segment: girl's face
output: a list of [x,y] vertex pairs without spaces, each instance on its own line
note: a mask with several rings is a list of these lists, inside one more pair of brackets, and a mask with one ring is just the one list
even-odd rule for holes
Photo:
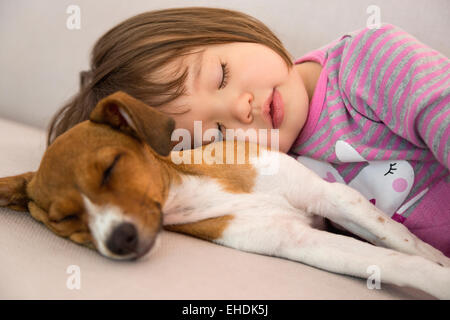
[[256,134],[241,136],[237,133],[238,138],[261,143],[265,140],[260,140],[264,132],[258,129],[267,129],[266,137],[268,146],[276,147],[275,142],[271,140],[271,130],[279,129],[278,149],[286,154],[297,137],[307,118],[309,101],[303,81],[295,66],[289,70],[283,59],[275,52],[264,45],[251,43],[231,43],[219,45],[208,46],[188,55],[178,62],[178,66],[187,66],[189,71],[185,84],[187,93],[161,108],[164,111],[173,112],[179,108],[190,110],[185,113],[172,115],[176,122],[176,128],[188,129],[192,137],[191,144],[196,146],[212,142],[199,137],[197,132],[194,141],[194,121],[201,121],[202,133],[209,129],[219,129],[225,138],[225,129],[253,129]]

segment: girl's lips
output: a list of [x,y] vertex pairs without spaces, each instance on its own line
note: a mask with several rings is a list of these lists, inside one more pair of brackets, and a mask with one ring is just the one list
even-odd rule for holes
[[272,92],[264,104],[262,110],[262,115],[264,120],[274,129],[278,129],[281,125],[283,121],[284,117],[284,104],[280,92],[274,88]]
[[274,89],[273,98],[271,106],[272,110],[271,115],[272,115],[273,127],[276,129],[280,128],[284,118],[284,105],[281,94],[280,94],[278,90]]
[[273,128],[273,125],[271,113],[271,106],[273,98],[273,92],[275,91],[272,91],[262,107],[262,112],[261,112],[263,120],[271,127],[269,128]]

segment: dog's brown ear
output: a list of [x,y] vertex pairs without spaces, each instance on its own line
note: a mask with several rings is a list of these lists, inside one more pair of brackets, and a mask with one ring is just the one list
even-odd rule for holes
[[21,211],[28,211],[28,203],[30,200],[27,194],[26,188],[28,184],[34,176],[34,172],[28,172],[23,174],[15,176],[0,178],[0,206],[7,207],[14,210]]
[[175,121],[170,117],[121,91],[119,91],[101,100],[90,114],[90,120],[97,123],[109,124],[114,128],[136,137],[145,142],[150,146],[158,153],[165,156],[169,154],[171,150],[171,135],[175,127]]

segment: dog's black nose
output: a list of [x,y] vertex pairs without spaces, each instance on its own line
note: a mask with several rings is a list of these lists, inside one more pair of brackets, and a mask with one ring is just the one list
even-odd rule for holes
[[119,255],[125,255],[136,252],[138,245],[138,233],[136,227],[131,223],[122,223],[114,229],[106,244],[107,248],[113,253]]

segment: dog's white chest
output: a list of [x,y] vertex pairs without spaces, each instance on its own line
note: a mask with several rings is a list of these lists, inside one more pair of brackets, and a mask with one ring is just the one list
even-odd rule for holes
[[[288,179],[291,165],[299,165],[295,160],[286,155],[266,150],[262,155],[250,159],[250,163],[256,171],[256,175],[251,192],[233,193],[226,190],[218,179],[206,176],[182,175],[182,182],[178,185],[173,184],[170,188],[167,200],[162,209],[164,216],[163,220],[165,225],[195,222],[200,220],[227,215],[252,216],[264,215],[265,216],[295,212],[304,219],[307,224],[311,223],[311,215],[300,208],[294,206],[287,200],[287,195],[295,190],[292,179]],[[299,185],[303,181],[297,181]]]
[[188,223],[210,218],[233,214],[234,215],[240,215],[248,213],[256,215],[261,214],[265,214],[272,209],[277,208],[278,210],[289,205],[281,195],[271,195],[260,193],[233,193],[227,192],[217,180],[208,177],[188,176],[183,176],[181,184],[171,187],[166,203],[162,206],[164,224],[167,225],[173,224]]

